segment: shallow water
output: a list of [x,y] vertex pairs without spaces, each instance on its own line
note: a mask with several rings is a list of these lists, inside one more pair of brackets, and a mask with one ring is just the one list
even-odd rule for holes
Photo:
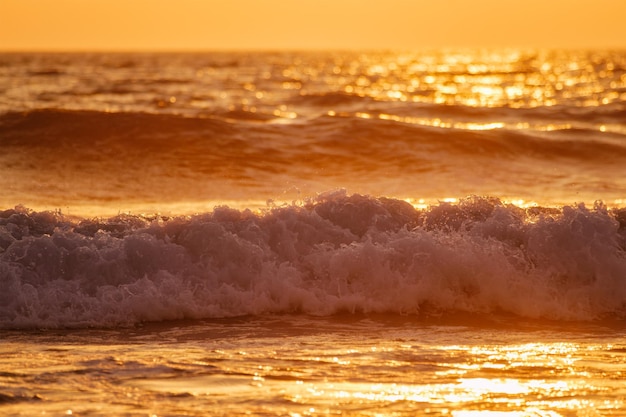
[[366,416],[391,415],[476,416],[621,416],[626,406],[626,349],[625,328],[595,324],[518,322],[514,320],[462,322],[421,322],[411,318],[347,316],[332,319],[295,316],[152,324],[137,328],[109,330],[2,332],[2,415],[160,415],[343,415]]

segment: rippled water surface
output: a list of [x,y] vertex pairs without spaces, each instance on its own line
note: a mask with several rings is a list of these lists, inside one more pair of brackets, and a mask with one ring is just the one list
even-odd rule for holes
[[612,205],[624,205],[625,173],[626,56],[620,51],[502,51],[447,51],[432,53],[376,53],[372,52],[148,54],[5,54],[0,57],[0,144],[3,149],[0,204],[8,208],[20,203],[31,208],[61,209],[82,215],[98,215],[132,211],[202,212],[222,203],[238,207],[264,207],[267,201],[289,203],[342,187],[351,192],[399,198],[423,205],[474,195],[486,195],[524,204],[559,205],[600,200]]
[[626,416],[626,54],[622,51],[467,51],[423,52],[337,52],[137,54],[0,54],[0,415],[257,416],[354,416],[553,417]]
[[319,319],[300,317],[277,317],[145,326],[138,329],[3,333],[1,366],[5,369],[0,378],[3,387],[2,410],[7,415],[167,415],[346,415],[363,416],[427,414],[437,416],[620,416],[626,407],[624,330],[588,324],[570,325],[488,321],[488,325],[443,323],[423,323],[390,317]]

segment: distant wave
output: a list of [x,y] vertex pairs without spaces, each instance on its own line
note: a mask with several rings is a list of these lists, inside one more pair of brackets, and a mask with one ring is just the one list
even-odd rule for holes
[[477,130],[407,122],[354,113],[328,114],[312,118],[278,119],[272,114],[227,108],[194,118],[168,114],[55,110],[50,109],[0,114],[0,157],[6,176],[0,176],[1,200],[5,207],[21,204],[34,207],[71,207],[83,204],[121,203],[112,210],[123,209],[124,203],[218,201],[281,199],[286,190],[301,190],[308,197],[330,189],[345,188],[365,194],[430,200],[477,194],[534,201],[547,205],[604,199],[608,204],[623,205],[624,162],[626,158],[626,142],[623,135],[578,127],[552,131],[500,128]]
[[276,208],[260,214],[223,207],[196,216],[167,218],[123,215],[108,219],[71,219],[52,212],[34,212],[21,207],[0,212],[0,328],[80,327],[133,325],[139,322],[275,314],[333,315],[340,313],[386,313],[419,316],[471,313],[510,314],[520,317],[568,320],[626,319],[626,210],[608,210],[604,207],[565,206],[560,209],[523,208],[502,204],[497,198],[468,198],[456,204],[443,203],[421,211],[400,200],[334,192],[303,205]]
[[528,156],[532,158],[545,159],[564,157],[586,162],[621,162],[626,158],[626,140],[598,140],[598,132],[571,128],[566,133],[498,129],[481,131],[449,129],[377,119],[364,119],[350,115],[333,117],[327,116],[292,124],[248,123],[272,121],[274,116],[240,111],[227,111],[193,118],[166,114],[132,113],[107,113],[92,111],[74,111],[49,109],[0,115],[0,147],[62,149],[66,157],[71,157],[72,152],[99,147],[115,147],[132,155],[134,150],[149,152],[205,156],[212,155],[215,163],[231,163],[230,157],[235,157],[238,149],[245,157],[240,159],[241,163],[251,162],[250,153],[255,155],[254,163],[281,164],[290,164],[295,158],[306,156],[299,162],[316,166],[333,160],[340,165],[367,162],[373,170],[391,160],[398,166],[414,167],[421,162],[443,158],[462,158],[479,155],[484,158],[491,158]]
[[327,92],[325,93],[307,93],[301,94],[291,100],[291,104],[298,105],[318,106],[325,109],[332,108],[335,106],[342,106],[342,108],[346,106],[355,105],[363,106],[363,105],[376,103],[376,101],[369,97],[363,97],[356,94],[352,94],[343,92]]

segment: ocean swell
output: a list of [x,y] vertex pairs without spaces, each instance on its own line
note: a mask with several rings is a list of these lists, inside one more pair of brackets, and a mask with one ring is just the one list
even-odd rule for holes
[[[246,146],[253,148],[265,142],[287,146],[294,152],[301,146],[307,146],[307,151],[325,151],[331,148],[353,155],[355,143],[373,153],[379,154],[391,146],[387,153],[396,157],[402,155],[401,151],[421,153],[449,152],[461,156],[484,154],[488,157],[498,157],[504,154],[524,155],[551,158],[558,154],[582,160],[595,156],[601,158],[613,154],[623,158],[626,152],[622,135],[617,132],[600,134],[597,130],[568,126],[539,130],[522,130],[514,128],[481,129],[463,128],[472,121],[454,124],[431,125],[426,124],[427,118],[409,117],[394,119],[388,114],[373,112],[365,118],[357,112],[343,112],[332,117],[325,115],[292,123],[270,123],[278,118],[267,114],[236,110],[207,113],[197,117],[135,112],[110,113],[106,112],[44,109],[0,114],[0,147],[39,148],[71,150],[99,147],[124,147],[175,152],[190,143],[203,142],[204,151],[219,152],[251,135],[261,143],[246,140]],[[435,108],[438,115],[452,114],[453,110]],[[479,110],[487,114],[511,109]],[[495,120],[492,116],[483,120],[473,120],[478,124]],[[407,108],[407,112],[415,113],[415,108]]]
[[455,204],[444,203],[419,211],[404,201],[337,192],[326,194],[304,204],[274,208],[262,213],[219,207],[209,213],[173,218],[121,215],[108,219],[72,219],[53,212],[34,212],[20,206],[0,213],[0,328],[119,326],[151,321],[297,313],[327,315],[349,312],[405,314],[419,316],[465,313],[503,313],[520,317],[559,320],[594,320],[608,317],[626,319],[626,210],[609,210],[600,203],[591,208],[580,205],[551,209],[537,208],[524,209],[489,198],[470,197]]

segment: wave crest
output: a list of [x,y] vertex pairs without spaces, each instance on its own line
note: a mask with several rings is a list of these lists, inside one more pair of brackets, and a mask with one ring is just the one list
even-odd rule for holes
[[124,215],[108,219],[71,220],[57,213],[31,211],[21,207],[0,212],[0,328],[112,326],[173,319],[226,317],[275,313],[329,315],[347,312],[412,314],[417,315],[504,312],[522,317],[561,320],[594,320],[608,316],[626,318],[626,209],[609,211],[601,203],[590,209],[582,205],[551,209],[525,209],[501,203],[498,199],[471,197],[456,204],[444,203],[419,211],[403,201],[337,192],[324,195],[306,204],[272,209],[262,214],[219,207],[211,212],[188,217],[162,218]]

